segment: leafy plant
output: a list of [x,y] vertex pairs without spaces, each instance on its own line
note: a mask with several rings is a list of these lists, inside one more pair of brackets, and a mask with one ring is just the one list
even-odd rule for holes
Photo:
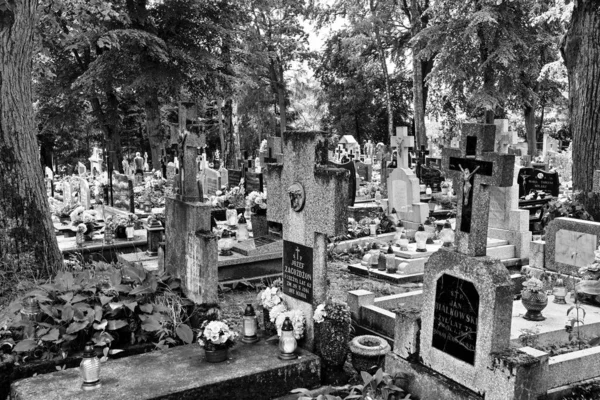
[[[26,361],[29,357],[45,359],[63,358],[82,349],[85,343],[91,339],[97,347],[104,347],[104,355],[116,354],[118,350],[112,347],[154,341],[158,348],[181,343],[192,343],[193,331],[184,323],[186,302],[174,292],[179,286],[179,282],[166,274],[159,275],[147,274],[142,268],[134,267],[117,268],[109,264],[98,262],[90,269],[73,272],[60,271],[50,283],[44,284],[25,294],[24,298],[32,304],[39,304],[41,318],[37,321],[25,321],[16,316],[7,323],[15,344],[13,351],[17,356],[17,362]],[[22,309],[21,301],[15,300],[9,307],[9,312],[14,316]]]
[[405,380],[404,376],[400,375],[393,377],[389,374],[385,372],[380,368],[374,375],[370,375],[369,373],[362,371],[361,376],[363,383],[358,385],[351,386],[349,394],[344,397],[329,394],[333,391],[333,387],[329,391],[329,393],[321,394],[314,398],[308,389],[301,388],[292,390],[292,393],[302,393],[298,400],[367,400],[410,399],[411,395],[406,393],[399,385]]
[[566,195],[552,200],[544,206],[544,210],[542,219],[542,223],[544,227],[544,232],[546,232],[546,228],[550,222],[556,218],[563,217],[585,220],[594,220],[585,209],[582,202],[579,200],[580,192],[575,192],[571,195]]

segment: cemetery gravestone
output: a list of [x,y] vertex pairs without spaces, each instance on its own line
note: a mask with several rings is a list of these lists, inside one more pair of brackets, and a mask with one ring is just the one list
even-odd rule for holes
[[229,187],[229,177],[228,170],[223,166],[225,165],[221,165],[221,168],[219,169],[221,184],[221,186]]
[[227,170],[228,178],[228,186],[229,188],[234,187],[239,185],[242,179],[242,170],[229,169]]
[[[408,148],[414,146],[414,136],[408,136],[408,131],[407,127],[397,127],[397,132],[396,136],[391,137],[391,144],[397,148],[397,162],[398,168],[393,169],[387,180],[389,214],[394,208],[397,212],[400,219],[406,222],[411,222],[418,225],[424,222],[429,214],[429,206],[425,203],[420,203],[420,194],[419,181],[413,172],[408,167],[408,162],[407,158]],[[416,227],[409,227],[416,230]]]
[[80,200],[81,206],[82,206],[87,210],[91,209],[90,189],[89,185],[86,179],[82,178],[80,178]]
[[219,172],[213,169],[206,167],[203,171],[202,175],[203,181],[203,190],[205,195],[208,196],[215,195],[216,191],[220,190],[221,186],[221,178]]
[[372,164],[362,163],[364,162],[357,161],[355,164],[357,174],[361,177],[363,181],[367,182],[371,182],[372,176]]
[[515,157],[511,155],[493,153],[495,136],[495,125],[463,124],[462,132],[461,149],[444,149],[442,153],[444,172],[454,180],[454,187],[457,193],[460,206],[458,210],[456,235],[460,240],[460,252],[474,256],[482,256],[486,254],[488,222],[489,221],[490,185],[504,187],[512,186]]
[[77,166],[78,171],[78,175],[85,175],[87,171],[87,167],[83,164],[84,163],[78,162],[78,168]]
[[532,191],[542,191],[552,196],[558,196],[560,187],[558,172],[548,172],[528,167],[530,168],[521,168],[519,172],[517,181],[519,188],[519,197],[528,195]]
[[72,193],[72,187],[70,182],[68,178],[63,181],[62,187],[63,193],[63,204],[66,206],[71,206],[73,202]]
[[555,219],[549,223],[546,229],[545,260],[545,267],[549,270],[570,275],[577,275],[580,268],[591,264],[594,260],[594,252],[600,244],[600,223],[596,222],[561,217]]
[[267,213],[269,221],[281,223],[284,243],[284,263],[283,267],[284,299],[290,308],[301,310],[307,320],[305,345],[310,350],[314,345],[314,323],[312,319],[314,307],[327,299],[327,236],[335,236],[346,232],[347,226],[346,214],[348,205],[348,171],[327,167],[328,147],[326,134],[319,132],[301,132],[289,131],[284,138],[284,164],[268,164],[266,171],[267,191],[270,197]]
[[430,152],[428,151],[430,150],[426,150],[424,145],[422,145],[420,150],[416,153],[417,158],[416,173],[417,176],[420,180],[421,176],[421,167],[425,165],[426,165],[426,156],[428,156]]
[[437,168],[432,166],[432,167],[423,166],[420,167],[421,175],[420,182],[425,185],[430,187],[433,192],[440,192],[441,190],[442,175],[441,171]]
[[182,288],[187,297],[196,303],[214,303],[218,301],[217,292],[218,281],[217,274],[218,256],[217,237],[211,232],[211,213],[212,207],[208,204],[200,203],[201,192],[198,187],[196,176],[198,149],[204,140],[193,134],[187,134],[192,136],[183,137],[181,156],[183,164],[181,182],[182,194],[174,197],[165,197],[165,234],[166,238],[165,267],[167,272],[182,281]]
[[357,184],[356,179],[356,175],[355,162],[351,161],[341,164],[342,163],[337,163],[330,161],[328,161],[329,166],[333,168],[345,169],[349,171],[350,175],[348,188],[349,192],[345,195],[348,199],[349,206],[354,206],[356,195]]

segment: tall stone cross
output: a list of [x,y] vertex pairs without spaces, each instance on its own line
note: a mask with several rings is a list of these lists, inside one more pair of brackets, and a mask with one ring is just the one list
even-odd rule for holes
[[390,140],[391,146],[397,148],[397,166],[400,168],[408,168],[408,152],[409,148],[414,147],[414,136],[408,136],[408,127],[396,127],[396,136],[391,136]]
[[200,193],[201,191],[197,178],[198,168],[197,158],[201,149],[205,143],[205,138],[204,134],[199,135],[192,132],[187,132],[180,136],[179,148],[181,161],[180,164],[180,171],[179,175],[181,191],[179,195],[179,199],[186,202],[197,202],[202,201]]
[[269,204],[267,211],[268,221],[282,223],[283,251],[283,287],[284,299],[289,308],[302,310],[307,321],[305,345],[309,350],[314,347],[314,328],[312,316],[315,307],[326,300],[328,291],[327,276],[327,237],[345,233],[347,229],[348,183],[350,178],[348,170],[328,167],[328,145],[325,133],[288,131],[284,138],[283,164],[268,164],[265,171]]
[[507,187],[513,185],[513,179],[515,155],[493,153],[496,127],[491,124],[463,124],[460,149],[444,148],[442,154],[443,171],[453,179],[458,197],[457,225],[455,242],[458,252],[471,256],[485,256],[487,244],[490,201],[490,186]]

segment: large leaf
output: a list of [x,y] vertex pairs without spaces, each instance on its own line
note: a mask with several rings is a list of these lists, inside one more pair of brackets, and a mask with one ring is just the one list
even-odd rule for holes
[[44,341],[54,341],[58,340],[59,336],[59,330],[55,328],[53,329],[51,329],[50,332],[41,337],[40,339]]
[[17,344],[13,349],[13,351],[18,353],[30,351],[36,348],[37,344],[36,340],[30,339],[26,339],[17,343]]
[[131,292],[132,288],[128,285],[122,284],[120,284],[115,286],[115,289],[122,293],[127,293]]
[[124,327],[128,325],[128,324],[126,321],[122,320],[109,320],[108,323],[108,330],[117,330]]
[[101,322],[95,323],[93,324],[93,328],[96,330],[102,330],[106,329],[108,322],[107,320],[102,320]]
[[131,310],[133,312],[135,312],[135,309],[138,304],[136,301],[132,301],[134,302],[125,303],[125,306]]
[[72,306],[69,304],[65,304],[62,309],[61,320],[65,322],[70,322],[73,318],[74,314],[74,310]]
[[121,274],[121,270],[117,269],[116,269],[111,273],[110,278],[110,280],[113,287],[115,287],[121,284],[122,277]]
[[68,292],[60,296],[59,297],[65,301],[65,302],[70,303],[74,296],[73,292]]
[[102,306],[103,306],[110,302],[113,298],[114,297],[103,296],[105,295],[100,295],[100,299]]
[[151,315],[149,315],[142,324],[142,329],[149,332],[154,332],[162,328],[161,324],[160,323],[156,318]]
[[88,299],[88,297],[86,296],[80,295],[82,294],[78,294],[74,296],[71,301],[72,304],[78,303],[84,301]]
[[87,327],[89,323],[86,319],[85,321],[75,321],[70,324],[66,331],[67,334],[73,334]]
[[193,339],[193,332],[191,328],[187,325],[185,324],[180,324],[176,329],[176,333],[180,340],[181,339],[185,344],[189,344],[192,343]]
[[123,277],[124,277],[130,280],[138,283],[142,283],[146,278],[146,273],[144,269],[142,268],[135,267],[131,266],[126,266],[122,269],[123,273]]
[[141,310],[142,311],[148,314],[151,314],[153,310],[153,305],[149,303],[147,303],[139,306]]
[[123,307],[123,303],[119,302],[112,302],[108,304],[112,311],[113,310],[119,309]]
[[95,312],[94,319],[96,321],[102,321],[103,311],[101,306],[97,305],[95,305],[94,308],[94,314]]

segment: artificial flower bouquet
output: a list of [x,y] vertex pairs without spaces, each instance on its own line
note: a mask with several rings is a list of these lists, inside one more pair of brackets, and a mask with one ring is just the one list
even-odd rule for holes
[[197,340],[199,345],[207,350],[214,350],[232,347],[235,343],[236,338],[238,337],[238,333],[232,330],[229,326],[226,320],[213,320],[211,321],[207,320],[202,323],[199,335]]
[[259,210],[263,210],[267,209],[267,196],[266,192],[252,191],[246,198],[246,206],[251,208],[255,213]]
[[281,304],[283,302],[282,291],[282,284],[281,279],[276,279],[270,287],[265,288],[264,290],[259,293],[259,301],[261,306],[265,309],[270,311],[276,306]]

